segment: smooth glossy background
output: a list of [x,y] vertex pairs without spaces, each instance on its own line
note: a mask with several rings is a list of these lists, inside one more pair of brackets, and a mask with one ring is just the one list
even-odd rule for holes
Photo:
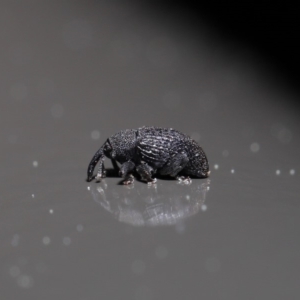
[[[299,181],[299,110],[295,103],[298,96],[265,61],[263,57],[236,42],[226,40],[204,21],[194,31],[182,12],[154,11],[134,2],[112,1],[9,1],[1,3],[0,15],[1,57],[0,121],[1,143],[0,254],[0,299],[70,299],[74,300],[119,299],[151,300],[158,299],[300,299]],[[159,180],[156,186],[150,187],[136,180],[133,187],[121,186],[117,177],[110,177],[99,183],[85,181],[88,163],[96,151],[109,136],[122,129],[139,127],[144,125],[173,127],[192,136],[204,148],[210,162],[211,174],[209,179],[194,179],[190,186],[180,185],[174,180]]]

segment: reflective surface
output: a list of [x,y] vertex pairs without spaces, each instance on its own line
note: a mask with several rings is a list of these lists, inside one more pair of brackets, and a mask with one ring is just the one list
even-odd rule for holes
[[[63,299],[82,300],[105,299],[296,299],[300,298],[299,179],[299,119],[295,100],[299,96],[280,82],[259,56],[238,45],[217,38],[214,31],[205,23],[199,32],[192,32],[179,21],[180,13],[173,18],[145,9],[140,5],[117,2],[52,1],[40,3],[28,1],[26,6],[2,1],[0,34],[4,45],[1,49],[0,129],[1,133],[0,266],[0,299]],[[92,156],[108,137],[122,129],[139,127],[144,125],[172,127],[192,136],[202,146],[208,157],[212,174],[209,179],[193,179],[191,185],[179,185],[176,180],[159,179],[156,186],[149,187],[138,180],[129,188],[119,184],[120,179],[112,176],[99,183],[86,181],[86,169]]]
[[157,184],[145,185],[141,185],[137,188],[132,184],[128,186],[123,186],[119,187],[115,185],[107,185],[106,180],[100,185],[88,187],[91,192],[94,201],[98,203],[106,210],[112,214],[118,221],[130,224],[134,226],[150,226],[173,225],[179,224],[186,218],[198,213],[200,210],[204,211],[208,208],[205,203],[206,194],[209,189],[209,181],[207,178],[204,183],[186,184],[174,184],[174,180],[169,184],[165,182]]

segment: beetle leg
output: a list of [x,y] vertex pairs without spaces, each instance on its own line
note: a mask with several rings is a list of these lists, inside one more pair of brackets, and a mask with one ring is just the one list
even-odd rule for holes
[[186,184],[188,185],[192,183],[192,181],[190,177],[188,176],[178,176],[175,178],[179,181],[177,182],[181,184]]
[[134,179],[134,178],[130,173],[134,170],[135,166],[135,165],[132,161],[128,161],[124,163],[120,166],[119,175],[123,178],[124,178],[123,184],[129,184],[133,183]]
[[152,178],[152,175],[155,171],[152,167],[145,163],[142,163],[136,167],[136,169],[137,173],[141,176],[141,180],[144,181],[146,181],[148,183],[154,183],[156,182],[156,178]]
[[104,156],[100,161],[98,170],[97,174],[95,178],[98,181],[102,180],[101,179],[106,177],[106,171],[104,167]]
[[123,180],[122,184],[123,182],[123,185],[130,185],[134,183],[134,178],[132,174],[130,174]]
[[182,171],[187,164],[189,160],[186,154],[184,152],[178,154],[173,157],[171,157],[168,161],[159,171],[160,174],[163,175],[169,175],[173,177],[176,177],[179,172]]
[[115,159],[111,159],[112,164],[114,169],[116,173],[119,172],[120,168],[117,163]]

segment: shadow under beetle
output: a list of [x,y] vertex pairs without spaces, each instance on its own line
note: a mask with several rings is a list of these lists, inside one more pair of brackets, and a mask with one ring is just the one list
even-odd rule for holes
[[[143,127],[138,129],[131,129],[123,130],[110,137],[95,154],[88,167],[87,174],[87,181],[91,181],[94,178],[100,180],[106,176],[106,171],[104,167],[104,162],[105,156],[111,159],[114,168],[119,171],[119,175],[124,179],[123,184],[131,184],[134,180],[132,172],[136,171],[140,175],[141,179],[149,184],[156,182],[156,178],[151,177],[155,174],[166,175],[176,178],[180,181],[186,183],[192,182],[188,176],[192,176],[200,178],[205,178],[209,176],[209,165],[205,154],[201,147],[192,139],[188,136],[171,128]],[[93,175],[93,171],[99,161],[99,168],[96,176]]]

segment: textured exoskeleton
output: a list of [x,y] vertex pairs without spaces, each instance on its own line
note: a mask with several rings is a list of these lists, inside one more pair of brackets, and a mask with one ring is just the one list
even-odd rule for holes
[[[155,174],[166,175],[190,182],[190,180],[187,176],[192,176],[202,178],[208,177],[209,173],[209,165],[205,154],[201,147],[190,137],[171,128],[169,129],[153,127],[143,127],[136,130],[132,129],[123,130],[110,137],[95,154],[88,167],[87,176],[87,180],[90,181],[94,178],[93,173],[95,166],[99,161],[99,168],[95,179],[99,180],[107,175],[104,166],[105,156],[111,159],[114,168],[118,170],[121,177],[124,178],[124,183],[128,184],[133,182],[132,172],[135,171],[140,175],[142,180],[152,184],[156,179],[151,177]],[[119,168],[117,161],[120,164]]]

